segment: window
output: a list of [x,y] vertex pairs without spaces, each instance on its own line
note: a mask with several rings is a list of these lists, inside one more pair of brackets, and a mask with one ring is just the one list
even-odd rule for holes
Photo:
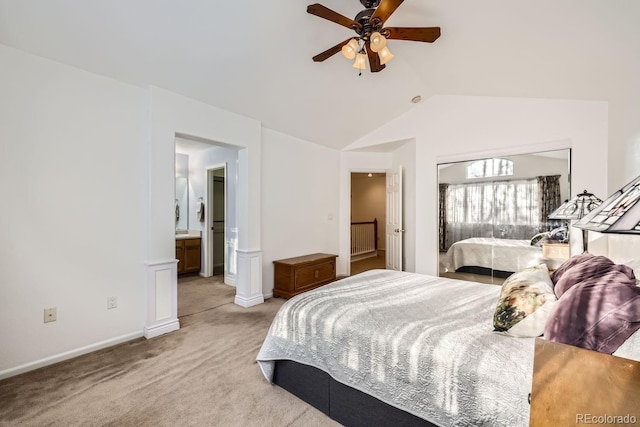
[[448,185],[446,205],[447,249],[453,242],[472,237],[490,237],[513,239],[528,239],[538,232],[540,224],[539,209],[538,186],[536,179],[518,180],[456,184]]
[[513,161],[506,159],[493,158],[489,159],[486,159],[475,161],[467,165],[467,172],[466,176],[468,179],[477,178],[482,178],[504,176],[509,176],[513,175]]

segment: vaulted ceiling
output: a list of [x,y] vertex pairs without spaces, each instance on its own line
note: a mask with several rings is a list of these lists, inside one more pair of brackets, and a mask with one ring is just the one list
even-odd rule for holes
[[[405,0],[387,22],[387,26],[440,26],[443,34],[434,44],[391,40],[388,45],[396,57],[380,73],[363,72],[361,76],[340,53],[319,64],[310,58],[356,33],[305,12],[309,2],[289,0],[0,0],[0,43],[18,49],[138,86],[154,85],[261,121],[266,127],[339,150],[388,121],[415,107],[410,98],[420,94],[423,99],[439,94],[606,100],[637,85],[640,70],[640,31],[637,24],[640,13],[640,2],[633,0],[482,0]],[[363,7],[358,0],[319,0],[323,5],[352,19]]]

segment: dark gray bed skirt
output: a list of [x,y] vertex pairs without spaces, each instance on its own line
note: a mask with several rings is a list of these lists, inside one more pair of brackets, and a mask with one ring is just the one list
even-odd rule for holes
[[349,427],[402,426],[436,427],[434,424],[390,405],[360,391],[344,385],[336,381],[328,374],[317,368],[286,360],[276,361],[273,382],[316,408],[341,424]]
[[462,266],[456,270],[456,272],[467,273],[491,276],[501,278],[507,278],[515,272],[504,271],[500,270],[495,270],[490,268],[474,266]]

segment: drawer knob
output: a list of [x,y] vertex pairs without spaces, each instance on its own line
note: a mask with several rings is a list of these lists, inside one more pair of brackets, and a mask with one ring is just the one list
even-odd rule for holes
[[315,270],[314,274],[315,278],[318,278],[319,276],[319,270]]

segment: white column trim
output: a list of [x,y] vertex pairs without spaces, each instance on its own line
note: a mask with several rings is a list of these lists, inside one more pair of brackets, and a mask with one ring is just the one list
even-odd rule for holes
[[[147,310],[144,329],[144,336],[148,339],[180,329],[180,325],[177,315],[177,266],[178,260],[172,259],[163,261],[151,261],[146,263],[147,273],[147,286],[146,290]],[[157,281],[159,272],[165,272],[170,281],[168,289],[165,289],[165,294],[160,297],[165,299],[159,303],[165,305],[159,313],[158,308],[158,296]],[[168,315],[163,316],[163,312],[168,312]]]
[[236,277],[236,294],[234,303],[238,305],[246,308],[263,303],[264,299],[262,292],[262,251],[258,250],[236,250],[238,266],[238,273]]

